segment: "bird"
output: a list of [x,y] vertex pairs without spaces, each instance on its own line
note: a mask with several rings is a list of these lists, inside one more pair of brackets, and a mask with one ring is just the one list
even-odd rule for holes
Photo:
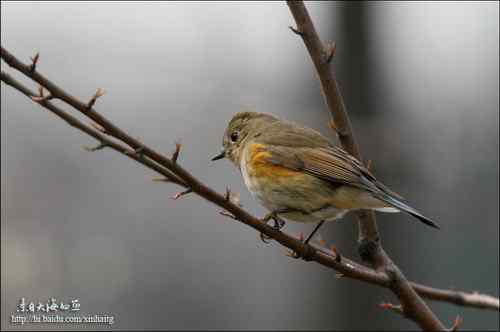
[[[224,158],[229,159],[240,171],[246,186],[254,198],[270,212],[262,220],[267,223],[272,219],[275,227],[279,230],[285,225],[285,220],[306,223],[317,223],[316,227],[303,243],[308,243],[324,222],[338,220],[351,211],[364,209],[390,213],[403,211],[427,225],[439,229],[439,225],[410,206],[404,198],[376,179],[372,172],[358,160],[340,147],[333,144],[318,131],[267,113],[245,111],[236,113],[229,122],[223,136],[221,151],[210,160],[214,161]],[[267,240],[261,233],[262,241]]]

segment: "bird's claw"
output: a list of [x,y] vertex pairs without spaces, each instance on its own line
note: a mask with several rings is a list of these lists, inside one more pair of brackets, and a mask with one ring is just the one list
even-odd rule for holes
[[263,234],[265,233],[260,233],[260,238],[262,242],[266,244],[271,243],[268,241],[272,238],[270,236]]
[[[285,226],[286,222],[281,218],[278,215],[279,212],[272,212],[268,214],[262,219],[262,222],[267,224],[272,218],[273,221],[273,228],[279,231]],[[260,238],[264,243],[268,244],[271,237],[263,233],[260,233]]]

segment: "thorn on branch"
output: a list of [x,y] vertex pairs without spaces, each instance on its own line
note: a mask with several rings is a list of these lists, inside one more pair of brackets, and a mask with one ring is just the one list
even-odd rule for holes
[[181,148],[182,145],[180,143],[176,143],[176,148],[173,154],[171,159],[174,164],[176,163],[179,156],[179,155]]
[[458,331],[459,327],[462,325],[463,321],[462,317],[458,316],[457,316],[454,321],[452,325],[448,330],[449,331]]
[[226,191],[225,198],[226,201],[230,201],[231,191],[229,187],[226,187]]
[[319,245],[322,247],[325,247],[326,243],[326,241],[322,238],[321,234],[318,234],[318,240],[317,240]]
[[103,90],[100,88],[98,88],[95,93],[89,101],[86,106],[87,110],[91,110],[98,98],[104,95],[104,90]]
[[402,305],[394,305],[391,303],[384,303],[384,302],[379,304],[379,307],[383,308],[381,309],[391,310],[395,312],[404,316],[405,314]]
[[156,177],[152,178],[152,181],[155,182],[171,182],[170,179],[169,179],[165,177]]
[[[238,194],[231,191],[229,187],[226,187],[225,200],[226,201],[232,203],[241,207],[242,206],[239,202],[240,198]],[[221,210],[223,211],[219,211],[219,214],[231,218],[231,219],[238,220],[234,215],[227,211],[225,210]]]
[[36,66],[39,59],[39,52],[38,52],[32,57],[30,57],[30,58],[32,62],[29,68],[30,74],[33,74],[36,69]]
[[228,217],[235,220],[238,220],[235,216],[227,211],[223,210],[218,212],[220,213],[219,214],[223,216]]
[[190,193],[192,193],[192,189],[190,188],[187,189],[187,190],[180,192],[176,193],[175,195],[171,197],[171,199],[176,200]]
[[226,187],[225,200],[234,204],[241,207],[243,205],[241,204],[240,203],[240,197],[238,193],[232,192],[230,188],[228,187]]
[[49,95],[43,96],[31,96],[32,101],[39,103],[41,103],[45,102],[54,98],[50,93]]
[[340,263],[342,259],[342,256],[338,252],[335,245],[332,245],[330,249],[331,249],[331,250],[335,255],[335,261],[338,263]]
[[335,42],[331,42],[327,44],[326,49],[326,63],[330,63],[332,60],[336,52],[336,44]]
[[289,26],[289,28],[291,31],[297,35],[298,35],[302,37],[303,37],[303,32],[298,28],[294,28],[293,26]]
[[109,145],[101,141],[101,143],[94,147],[84,146],[83,147],[86,151],[90,152],[94,152],[95,151],[100,150],[108,146]]

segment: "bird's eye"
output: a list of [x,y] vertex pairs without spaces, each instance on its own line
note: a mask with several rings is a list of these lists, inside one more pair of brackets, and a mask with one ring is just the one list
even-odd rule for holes
[[239,137],[239,132],[237,131],[235,131],[231,133],[230,138],[233,143],[237,141]]

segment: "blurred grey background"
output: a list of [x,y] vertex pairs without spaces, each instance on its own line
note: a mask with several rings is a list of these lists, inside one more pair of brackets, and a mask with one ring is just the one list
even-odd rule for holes
[[[174,202],[168,198],[179,190],[173,185],[149,182],[154,173],[109,150],[89,154],[80,147],[95,143],[12,89],[1,84],[2,156],[2,329],[75,329],[110,328],[102,325],[12,325],[9,321],[21,297],[34,301],[80,299],[81,313],[114,315],[114,329],[413,329],[415,324],[377,307],[380,301],[396,301],[389,291],[346,279],[336,279],[333,272],[315,264],[289,259],[280,246],[262,244],[254,230],[219,215],[218,208],[193,195]],[[310,3],[306,4],[323,40],[338,43],[334,66],[364,158],[372,159],[377,176],[442,225],[442,232],[421,225],[406,215],[380,215],[378,219],[384,246],[410,279],[434,286],[480,291],[499,296],[498,122],[499,118],[499,2],[479,3]],[[221,193],[227,185],[240,194],[244,207],[257,216],[266,213],[248,194],[237,171],[228,161],[211,164],[208,159],[220,148],[222,133],[231,115],[245,107],[264,111],[311,126],[334,138],[327,124],[328,116],[310,59],[301,40],[287,29],[294,22],[285,3],[1,3],[1,44],[24,61],[40,50],[39,70],[74,95],[87,101],[99,86],[107,92],[95,109],[157,150],[170,154],[176,141],[183,142],[182,165]],[[498,313],[429,302],[439,317],[450,324],[458,313],[465,318],[463,329],[499,329]],[[323,228],[322,237],[345,254],[359,260],[356,251],[357,228],[350,218]],[[287,232],[309,232],[313,226],[288,223]],[[26,81],[2,62],[2,69]]]

